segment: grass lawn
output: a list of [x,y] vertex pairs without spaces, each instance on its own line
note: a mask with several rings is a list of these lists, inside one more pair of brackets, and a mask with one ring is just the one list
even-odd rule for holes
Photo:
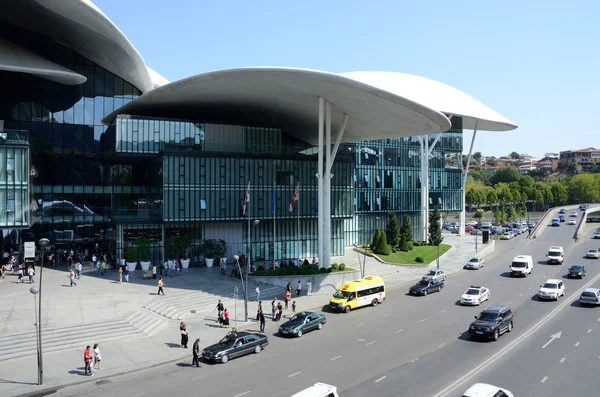
[[[437,251],[437,247],[433,246],[415,246],[412,251],[406,252],[398,251],[389,255],[376,255],[381,259],[389,263],[399,264],[422,265],[428,265],[436,259]],[[441,244],[439,248],[439,255],[441,256],[449,250],[452,246],[445,244]],[[415,258],[420,256],[424,259],[423,263],[419,263],[415,261]]]

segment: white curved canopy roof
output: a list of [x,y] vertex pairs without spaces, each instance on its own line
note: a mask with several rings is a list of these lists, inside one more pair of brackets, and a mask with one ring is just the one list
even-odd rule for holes
[[111,20],[96,6],[89,0],[0,0],[0,19],[5,20],[9,23],[50,37],[59,43],[73,50],[102,67],[134,85],[143,92],[153,89],[152,81],[141,56],[125,36]]
[[321,96],[332,103],[332,129],[334,137],[343,119],[343,113],[348,114],[350,118],[343,137],[343,142],[381,139],[443,132],[450,128],[449,119],[442,113],[388,91],[332,73],[314,70],[276,67],[255,67],[221,70],[197,75],[155,89],[132,101],[105,118],[104,122],[110,124],[118,114],[124,114],[252,125],[269,126],[283,129],[288,133],[312,144],[318,144],[318,97]]
[[402,73],[374,71],[357,71],[359,72],[340,73],[345,77],[359,81],[407,98],[449,115],[461,116],[463,120],[463,128],[473,130],[477,120],[477,129],[487,131],[507,131],[517,129],[517,125],[511,121],[460,90],[443,83],[423,77]]
[[148,72],[151,78],[154,88],[158,88],[159,87],[170,83],[170,81],[150,67],[147,67]]
[[88,78],[62,66],[50,61],[45,58],[31,52],[13,43],[0,38],[0,70],[32,74],[39,77],[66,85],[77,85],[85,83]]

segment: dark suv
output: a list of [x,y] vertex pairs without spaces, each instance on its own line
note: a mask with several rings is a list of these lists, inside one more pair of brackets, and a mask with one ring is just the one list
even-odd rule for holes
[[469,328],[469,335],[473,338],[480,337],[493,339],[494,341],[498,340],[499,336],[506,332],[512,331],[513,327],[513,318],[514,316],[510,308],[506,306],[491,306],[480,313],[471,324]]

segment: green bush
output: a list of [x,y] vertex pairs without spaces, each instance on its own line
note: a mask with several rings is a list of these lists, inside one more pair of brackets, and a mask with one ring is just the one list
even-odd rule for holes
[[302,267],[288,267],[271,270],[266,269],[262,266],[258,268],[256,272],[252,273],[253,276],[296,276],[332,273],[337,271],[346,270],[345,264],[341,264],[337,265],[337,269],[333,269],[333,266],[327,269],[325,268],[319,269],[317,265],[306,266]]
[[346,267],[344,263],[341,263],[339,266],[339,270],[342,271],[344,271]]
[[257,271],[263,271],[265,270],[265,266],[264,265],[260,265],[257,267]]
[[480,219],[483,218],[484,214],[485,213],[483,209],[477,209],[475,213],[475,217]]
[[375,232],[370,246],[371,250],[375,251],[378,246],[380,238],[381,238],[381,233],[378,227]]
[[410,241],[408,241],[407,244],[409,250],[413,250],[414,246],[414,242]]
[[331,266],[331,268],[332,270],[337,271],[338,269],[338,265],[337,263],[333,263]]
[[385,233],[381,233],[379,241],[377,247],[373,251],[377,254],[386,255],[390,255],[391,251],[387,242],[387,239]]
[[415,258],[415,262],[419,263],[423,263],[424,261],[425,260],[421,257],[419,256]]
[[318,271],[321,273],[328,273],[330,269],[326,268],[322,268]]
[[391,250],[392,253],[396,253],[397,252],[397,248],[396,247],[392,247]]

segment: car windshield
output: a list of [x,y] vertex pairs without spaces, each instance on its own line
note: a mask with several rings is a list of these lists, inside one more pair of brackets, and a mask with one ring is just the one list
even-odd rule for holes
[[432,270],[428,272],[427,275],[428,276],[435,276],[436,274],[436,272]]
[[427,286],[429,284],[429,280],[421,280],[416,284],[419,286]]
[[344,299],[348,299],[354,296],[354,292],[345,291],[339,290],[337,290],[334,294],[333,296],[336,298]]
[[517,268],[525,268],[527,264],[524,262],[513,262],[512,265],[512,267]]
[[306,314],[299,314],[294,316],[289,320],[292,321],[298,321],[303,322],[307,316]]
[[596,296],[594,292],[584,292],[583,291],[582,296],[587,297],[594,297]]
[[597,253],[600,251],[597,249],[591,249],[587,252],[593,253]]
[[557,289],[558,287],[559,286],[555,283],[545,283],[543,287],[543,288],[550,289]]
[[473,258],[469,261],[472,263],[477,263],[481,260],[478,258]]
[[548,254],[548,256],[554,256],[558,257],[560,256],[560,252],[556,251],[550,251]]
[[236,339],[237,338],[232,335],[228,335],[221,339],[219,343],[221,345],[225,345],[230,346]]
[[572,266],[570,269],[570,271],[574,272],[578,272],[582,270],[582,267],[580,266]]
[[478,295],[480,294],[480,290],[478,289],[468,289],[466,293],[468,295]]
[[498,315],[497,313],[483,312],[477,317],[477,320],[482,321],[496,321],[497,317],[498,319]]

